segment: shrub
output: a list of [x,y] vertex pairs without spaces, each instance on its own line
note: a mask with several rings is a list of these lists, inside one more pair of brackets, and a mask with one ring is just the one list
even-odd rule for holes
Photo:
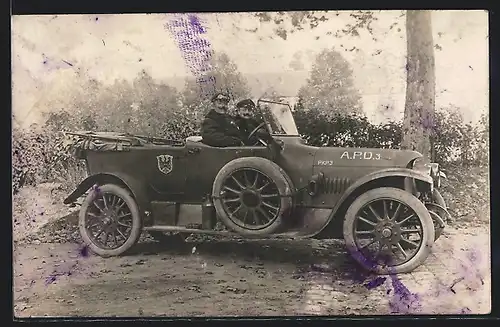
[[437,111],[434,126],[435,133],[431,139],[433,150],[434,161],[447,165],[478,166],[484,166],[488,165],[489,157],[489,133],[488,116],[483,114],[478,124],[464,123],[462,115],[456,108]]
[[398,148],[401,142],[401,124],[394,122],[376,125],[370,123],[366,117],[358,115],[336,115],[332,117],[326,115],[316,110],[310,111],[298,111],[294,114],[299,132],[310,145],[319,146],[352,147]]
[[72,156],[65,150],[62,133],[54,132],[48,129],[43,132],[38,131],[34,129],[26,131],[17,128],[13,130],[12,153],[12,162],[13,192],[16,194],[20,187],[27,185],[35,185],[42,182],[52,181],[62,183],[63,186],[70,187],[79,182],[84,174],[85,170],[83,163]]

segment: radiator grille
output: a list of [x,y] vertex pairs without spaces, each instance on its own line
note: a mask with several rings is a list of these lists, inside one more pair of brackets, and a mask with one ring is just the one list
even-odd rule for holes
[[350,185],[350,179],[345,177],[339,178],[335,177],[333,178],[325,177],[322,184],[322,192],[328,194],[336,194],[344,192]]

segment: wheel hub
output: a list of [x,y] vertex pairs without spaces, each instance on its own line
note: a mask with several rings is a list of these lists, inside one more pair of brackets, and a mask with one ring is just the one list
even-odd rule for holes
[[387,238],[391,236],[392,234],[392,232],[390,228],[384,228],[382,231],[382,236],[385,238]]
[[401,231],[399,227],[391,221],[389,219],[385,219],[379,223],[375,229],[376,234],[379,240],[386,244],[396,244],[400,241],[401,237]]
[[257,207],[260,203],[260,197],[258,193],[254,191],[250,190],[245,190],[241,195],[241,199],[244,205],[248,207],[253,208]]
[[117,219],[117,215],[114,211],[110,210],[105,210],[104,213],[103,223],[106,225],[111,225],[116,223]]

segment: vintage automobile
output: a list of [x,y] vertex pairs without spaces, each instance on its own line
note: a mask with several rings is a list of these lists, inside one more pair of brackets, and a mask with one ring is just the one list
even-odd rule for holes
[[[438,164],[426,162],[420,153],[413,151],[371,148],[310,147],[299,134],[289,104],[260,99],[257,103],[262,123],[250,133],[249,139],[257,139],[253,146],[225,147],[212,147],[205,144],[200,136],[192,136],[180,141],[119,133],[97,132],[68,133],[73,139],[72,148],[76,156],[86,162],[88,177],[64,200],[65,204],[73,204],[83,197],[79,215],[79,230],[84,241],[94,253],[104,257],[122,255],[135,244],[144,230],[159,240],[168,241],[167,234],[189,235],[193,233],[222,234],[236,234],[249,238],[344,238],[349,252],[362,267],[378,274],[386,274],[410,272],[425,261],[433,244],[439,237],[449,216],[445,202],[439,192],[441,177],[446,177],[439,169]],[[227,228],[222,231],[214,229],[218,220]]]

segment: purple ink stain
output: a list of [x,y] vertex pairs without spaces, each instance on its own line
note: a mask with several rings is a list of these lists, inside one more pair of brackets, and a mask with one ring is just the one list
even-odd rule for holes
[[460,313],[463,314],[471,314],[472,312],[470,308],[466,307],[462,309]]
[[403,313],[407,314],[417,312],[421,307],[420,298],[417,294],[410,292],[408,288],[402,283],[396,275],[392,274],[390,276],[394,292],[389,304],[392,312],[397,313]]
[[46,279],[45,284],[46,286],[55,282],[57,278],[57,274],[56,276],[55,274],[50,276]]
[[[47,286],[53,283],[61,276],[72,276],[79,265],[79,263],[78,258],[71,266],[66,268],[61,271],[54,270],[54,272],[46,278],[45,283],[46,287]],[[78,256],[81,257],[87,258],[89,255],[89,249],[87,245],[84,245],[82,248],[78,249]]]
[[42,58],[43,58],[42,62],[44,66],[44,69],[51,71],[70,68],[74,66],[74,64],[62,59],[60,61],[59,59],[55,60],[52,58],[47,57],[46,55],[42,53]]
[[188,16],[190,24],[197,33],[205,33],[206,31],[206,30],[201,24],[197,16],[193,15],[190,15]]
[[[391,280],[393,290],[391,299],[389,301],[390,310],[394,313],[403,313],[407,314],[416,312],[421,309],[420,298],[416,293],[412,293],[402,282],[397,276],[393,269],[389,269],[389,276]],[[358,249],[355,249],[350,251],[352,255],[366,266],[372,268],[376,268],[377,264],[363,255]],[[373,288],[382,285],[386,278],[380,277],[364,286],[368,288]],[[386,257],[382,259],[386,265],[390,265],[391,261],[392,261],[390,257]],[[388,296],[391,292],[390,289],[386,292]]]
[[364,285],[367,289],[373,289],[382,285],[386,281],[386,277],[381,277],[381,276],[369,282]]
[[89,255],[89,250],[88,245],[84,245],[79,251],[80,256],[84,257],[88,257]]
[[197,83],[201,89],[203,95],[207,96],[215,92],[215,77],[206,75],[211,69],[210,61],[212,54],[210,41],[202,37],[207,31],[198,17],[192,14],[184,15],[178,15],[177,19],[172,19],[165,24],[165,28],[172,34],[176,43],[180,50],[185,63],[188,68],[196,78]]
[[94,185],[92,189],[94,190],[92,191],[98,194],[101,193],[101,189],[100,189],[99,185],[95,184],[97,185]]
[[54,272],[46,278],[45,283],[46,287],[47,286],[54,283],[58,278],[58,277],[65,276],[71,276],[73,275],[73,271],[71,270],[75,269],[78,263],[79,262],[76,263],[66,271],[60,272],[54,271],[56,272]]
[[467,258],[471,263],[476,264],[480,261],[480,255],[477,251],[471,250],[466,252],[466,256]]

